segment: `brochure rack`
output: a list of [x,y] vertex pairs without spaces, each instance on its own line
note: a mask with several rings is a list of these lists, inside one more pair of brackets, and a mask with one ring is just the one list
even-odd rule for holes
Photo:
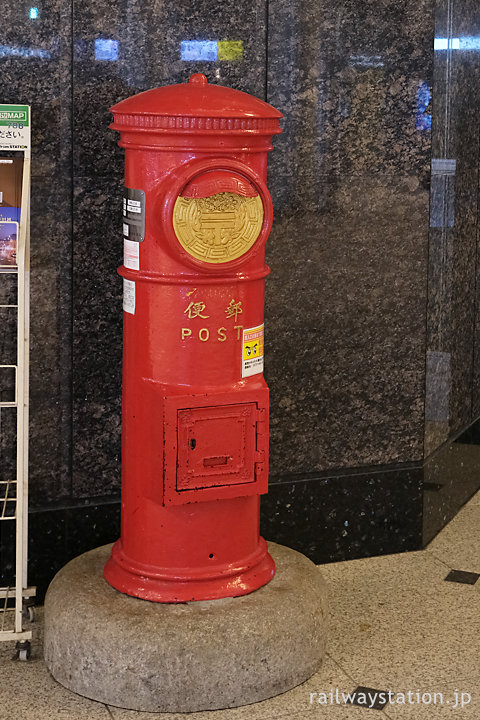
[[22,660],[28,659],[30,652],[31,629],[25,629],[25,622],[33,620],[33,600],[36,588],[27,586],[28,492],[29,352],[30,222],[30,136],[31,118],[29,106],[0,105],[0,311],[3,322],[0,346],[0,576],[5,587],[0,587],[0,641],[17,641],[17,655]]

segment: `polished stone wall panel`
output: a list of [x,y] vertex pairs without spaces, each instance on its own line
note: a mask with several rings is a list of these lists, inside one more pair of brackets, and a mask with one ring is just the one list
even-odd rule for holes
[[[468,315],[468,319],[473,318],[473,335],[472,412],[471,417],[476,420],[480,415],[480,302],[479,213],[480,201],[478,180],[475,186],[477,193],[473,192],[474,177],[478,177],[478,171],[480,163],[480,132],[479,121],[480,103],[478,99],[478,89],[480,81],[480,53],[478,42],[480,35],[480,18],[478,12],[478,4],[473,0],[457,0],[459,11],[455,21],[454,34],[464,41],[471,48],[454,54],[455,81],[452,85],[455,99],[454,108],[455,131],[452,136],[460,166],[466,172],[465,187],[468,177],[472,183],[469,208],[471,232],[476,233],[475,265],[475,299]],[[476,229],[472,230],[475,217]],[[460,313],[457,320],[461,323]]]
[[[201,3],[190,0],[180,3],[156,2],[130,4],[124,0],[100,0],[96,3],[88,2],[74,5],[74,61],[73,74],[75,170],[79,175],[121,177],[123,170],[123,161],[120,153],[113,154],[112,144],[117,141],[117,134],[107,129],[111,119],[109,108],[118,101],[144,90],[166,84],[187,82],[193,72],[204,72],[210,81],[243,90],[263,98],[265,93],[265,1],[244,2],[207,0]],[[215,60],[181,60],[181,41],[235,41],[243,44],[235,59],[223,59],[225,51]]]
[[69,495],[71,487],[71,276],[72,269],[71,248],[71,66],[72,48],[71,3],[67,0],[45,0],[39,7],[39,18],[29,18],[30,5],[23,3],[2,3],[0,54],[0,71],[1,103],[23,103],[32,105],[32,167],[31,239],[30,428],[30,496],[33,505],[44,505],[53,499]]
[[357,183],[337,188],[336,207],[328,214],[278,215],[268,245],[267,260],[272,269],[266,292],[266,377],[271,389],[271,480],[285,473],[415,460],[422,458],[425,308],[426,300],[422,281],[426,264],[426,232],[422,229],[428,194],[418,186],[411,192],[408,182],[382,178],[380,183],[363,184],[370,204],[367,212],[356,192]]
[[268,539],[276,538],[277,542],[283,543],[305,554],[316,563],[322,563],[418,549],[421,541],[422,516],[417,509],[422,499],[422,469],[411,467],[399,468],[394,471],[365,472],[361,474],[342,475],[276,484],[262,500],[261,532]]
[[[478,185],[478,172],[460,171],[450,179],[451,188],[444,190],[453,194],[455,213],[450,226],[431,228],[430,248],[429,297],[427,371],[427,403],[433,410],[426,416],[426,454],[430,453],[449,437],[455,435],[472,421],[472,402],[473,354],[475,311],[477,223],[476,212]],[[444,357],[436,372],[429,372],[428,357]],[[443,389],[434,402],[442,417],[433,409],[431,393],[436,391],[434,387]],[[444,373],[448,374],[448,382],[443,384]],[[447,414],[440,410],[441,405],[447,408]]]
[[480,417],[480,280],[478,277],[478,268],[480,268],[480,229],[477,228],[477,238],[476,259],[477,277],[475,293],[475,324],[474,329],[475,333],[473,355],[473,381],[472,404],[472,416],[476,418]]
[[117,187],[116,200],[112,200],[112,185],[109,179],[100,177],[93,180],[76,178],[74,192],[74,263],[73,306],[74,317],[73,340],[74,365],[73,388],[74,408],[73,417],[73,493],[75,497],[102,495],[117,492],[120,486],[122,328],[122,282],[116,271],[123,261],[123,250],[118,226],[121,215],[121,187]]
[[453,240],[455,249],[451,273],[453,288],[451,326],[452,372],[450,432],[453,436],[472,422],[473,356],[475,312],[476,255],[477,233],[478,171],[458,171],[456,179],[456,203],[454,236]]
[[458,511],[478,490],[480,486],[480,421],[476,421],[463,433],[452,442],[448,443],[426,461],[424,472],[423,535],[423,545],[429,543],[438,532],[455,516]]
[[2,24],[0,57],[1,65],[0,87],[2,103],[23,103],[32,105],[32,175],[54,178],[68,177],[71,151],[71,20],[71,0],[46,0],[42,3],[37,20],[29,18],[30,4],[7,2],[2,4]]
[[277,138],[268,176],[277,214],[267,249],[267,261],[272,268],[266,296],[266,375],[272,390],[271,472],[274,480],[283,473],[419,460],[423,455],[427,246],[428,236],[430,153],[430,96],[432,83],[433,7],[431,1],[398,3],[393,0],[310,4],[299,0],[290,4],[273,1],[269,5],[268,101],[285,113],[284,134]]
[[71,296],[72,266],[71,243],[72,234],[71,219],[71,191],[69,183],[60,183],[54,194],[44,189],[43,179],[35,178],[32,187],[31,218],[30,365],[30,495],[33,506],[42,506],[63,496],[69,496],[71,491],[71,455],[72,451],[71,420],[72,403],[71,398],[72,365]]
[[459,39],[460,49],[450,51],[449,59],[441,53],[441,65],[449,61],[450,65],[446,72],[445,96],[448,103],[447,124],[439,127],[440,138],[438,144],[444,143],[445,156],[456,159],[455,194],[455,211],[453,233],[453,262],[451,271],[452,293],[451,336],[452,358],[452,377],[450,435],[454,436],[476,418],[472,403],[475,392],[475,386],[473,348],[475,340],[475,325],[477,310],[475,299],[475,289],[478,271],[476,263],[478,224],[480,141],[478,86],[480,82],[480,60],[478,48],[472,48],[472,44],[480,36],[480,20],[477,4],[471,0],[456,0],[452,4],[451,36]]
[[[477,254],[478,234],[479,137],[478,114],[479,110],[478,89],[480,66],[478,49],[472,46],[480,31],[478,8],[471,0],[447,1],[438,3],[436,19],[437,47],[443,42],[443,48],[435,51],[434,79],[432,155],[441,172],[432,185],[432,205],[429,272],[427,343],[427,407],[448,408],[447,416],[440,409],[441,420],[434,411],[426,416],[425,450],[427,455],[471,423],[480,413],[480,405],[477,400],[478,353],[473,350],[478,344],[478,302],[475,298],[478,272]],[[437,374],[428,371],[428,356],[442,358],[440,365],[434,362],[431,368],[437,367]],[[443,217],[434,211],[443,205]],[[441,163],[446,163],[442,177]]]
[[338,175],[362,175],[393,173],[416,174],[422,183],[427,182],[430,152],[430,133],[419,122],[419,94],[424,86],[431,91],[433,14],[431,0],[399,4],[390,0],[375,2],[310,3],[299,0],[288,4],[275,0],[269,6],[268,100],[285,114],[284,135],[278,138],[270,170],[270,185],[277,208],[301,206],[309,210],[323,207],[324,197],[319,186],[319,177]]

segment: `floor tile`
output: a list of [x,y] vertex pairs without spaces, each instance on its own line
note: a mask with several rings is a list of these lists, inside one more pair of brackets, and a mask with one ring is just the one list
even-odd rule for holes
[[382,710],[388,702],[388,697],[385,690],[359,686],[353,691],[353,695],[351,701],[349,701],[351,705],[378,710]]
[[323,566],[322,571],[330,588],[332,619],[328,648],[331,656],[358,685],[393,690],[400,685],[416,689],[420,682],[429,687],[434,682],[447,682],[454,678],[475,678],[478,674],[477,665],[480,654],[480,634],[473,629],[478,627],[480,615],[480,595],[470,586],[444,582],[445,566],[430,554],[419,552]]
[[[79,696],[67,690],[58,684],[50,675],[42,659],[35,650],[31,660],[27,662],[14,661],[7,658],[4,647],[0,661],[0,675],[1,679],[0,690],[0,717],[10,720],[46,720],[53,718],[64,720],[111,720],[108,710],[104,705]],[[9,642],[11,651],[14,647]]]
[[480,540],[480,528],[478,504],[469,502],[460,512],[427,547],[426,551],[435,557],[447,563],[450,568],[456,568],[471,572],[480,572],[480,554],[479,550]]
[[[329,654],[319,672],[305,683],[284,694],[257,704],[228,710],[182,714],[139,713],[106,706],[83,698],[63,688],[49,675],[42,658],[42,608],[36,609],[32,658],[29,662],[12,661],[15,643],[0,643],[0,717],[10,720],[47,720],[51,717],[73,720],[199,720],[297,720],[316,717],[322,720],[381,720],[415,720],[480,717],[478,662],[480,655],[480,579],[474,585],[445,581],[450,569],[480,574],[478,558],[480,492],[424,551],[325,565],[320,568],[329,586],[331,615],[328,646]],[[335,703],[337,697],[341,702],[360,685],[398,693],[382,710]],[[463,707],[456,706],[456,693],[468,693],[472,700]],[[416,701],[416,692],[432,694],[432,703]],[[408,703],[408,691],[414,694]]]
[[35,623],[26,625],[25,629],[32,629],[33,634],[31,659],[26,662],[11,659],[15,654],[15,643],[0,642],[0,718],[7,720],[46,720],[53,718],[64,720],[112,720],[105,705],[87,699],[65,689],[52,678],[43,661],[43,607],[36,607],[35,612]]
[[462,584],[475,585],[480,577],[480,573],[473,573],[460,570],[456,569],[452,569],[446,577],[445,580],[451,582],[456,582]]
[[274,720],[313,720],[317,718],[321,720],[385,720],[383,711],[380,711],[352,706],[320,706],[312,712],[304,711],[297,713],[284,716],[276,716]]

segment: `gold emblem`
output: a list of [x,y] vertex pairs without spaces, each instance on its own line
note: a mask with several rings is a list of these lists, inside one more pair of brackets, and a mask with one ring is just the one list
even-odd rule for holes
[[194,257],[209,263],[224,263],[239,258],[251,248],[259,236],[263,221],[263,205],[260,197],[245,197],[229,192],[222,192],[205,198],[186,198],[179,196],[176,201],[173,214],[173,224],[176,235],[183,248]]

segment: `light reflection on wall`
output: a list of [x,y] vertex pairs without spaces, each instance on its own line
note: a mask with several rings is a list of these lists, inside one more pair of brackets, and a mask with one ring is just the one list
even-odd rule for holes
[[416,125],[416,130],[430,130],[432,126],[432,114],[425,112],[430,104],[432,97],[431,89],[428,83],[422,82],[417,91],[417,102]]
[[216,61],[218,58],[218,41],[201,41],[195,40],[193,41],[182,41],[180,50],[181,54],[181,59],[184,61]]
[[383,67],[384,63],[381,55],[368,55],[361,54],[357,55],[350,55],[350,64],[355,66],[366,67]]
[[434,50],[438,51],[453,50],[476,51],[480,50],[480,36],[465,36],[461,37],[451,37],[453,38],[439,37],[435,38],[434,43]]
[[97,38],[95,41],[95,59],[99,61],[117,61],[119,57],[119,43],[117,40],[105,38]]
[[242,59],[243,55],[243,41],[233,40],[214,41],[206,40],[187,40],[180,43],[180,55],[182,60],[187,62],[204,61],[208,62],[223,61],[234,61]]
[[49,51],[38,48],[33,48],[18,46],[0,45],[0,57],[17,56],[27,58],[32,58],[51,59],[51,54]]

